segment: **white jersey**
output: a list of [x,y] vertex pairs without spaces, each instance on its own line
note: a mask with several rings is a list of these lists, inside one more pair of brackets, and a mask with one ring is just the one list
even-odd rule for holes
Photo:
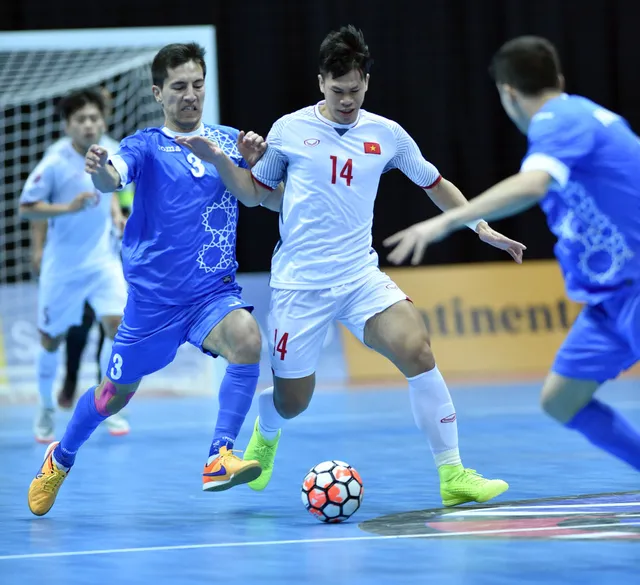
[[396,167],[416,184],[425,189],[435,186],[441,178],[435,166],[424,159],[416,143],[398,123],[363,110],[354,124],[343,125],[332,122],[320,114],[321,103],[308,107],[283,117],[274,124],[267,137],[269,148],[251,171],[258,182],[272,189],[285,180],[285,189],[280,221],[280,240],[272,258],[271,287],[283,289],[323,289],[352,282],[377,269],[378,257],[372,246],[372,229],[374,204],[381,175]]
[[[68,136],[63,136],[47,148],[45,152],[45,156],[55,154],[61,151],[67,146],[71,145],[71,138]],[[99,143],[102,147],[106,148],[110,152],[117,152],[119,148],[119,143],[108,135],[103,135]]]
[[108,264],[112,264],[116,258],[111,237],[113,223],[111,215],[111,202],[113,195],[100,193],[95,189],[90,176],[84,169],[84,157],[80,154],[68,142],[57,147],[52,154],[46,154],[29,176],[23,189],[20,200],[21,204],[42,201],[50,203],[69,203],[82,192],[95,192],[97,199],[96,205],[75,213],[58,216],[48,220],[48,228],[41,268],[41,280],[52,278],[63,280],[83,274],[91,274],[101,270]]

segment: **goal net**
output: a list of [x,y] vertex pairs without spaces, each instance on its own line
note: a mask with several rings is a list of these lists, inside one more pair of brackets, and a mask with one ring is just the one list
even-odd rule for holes
[[[73,39],[72,30],[60,38],[59,33],[32,33],[33,49],[24,38],[22,43],[0,42],[0,174],[0,322],[0,397],[16,399],[38,395],[35,383],[35,358],[39,344],[36,324],[37,278],[32,274],[30,224],[19,216],[19,197],[27,177],[40,160],[48,147],[65,135],[57,110],[58,100],[68,92],[89,87],[107,89],[112,98],[107,114],[108,136],[118,141],[141,128],[163,124],[163,115],[151,92],[150,65],[159,48],[170,42],[199,41],[203,28],[208,28],[208,59],[212,60],[213,27],[195,27],[193,34],[180,28],[167,35],[160,28],[143,43],[133,33],[94,31],[106,37],[101,41],[85,34],[85,43],[71,43],[65,48],[65,39]],[[213,385],[211,361],[192,348],[184,348],[174,364],[145,383],[146,388],[161,391],[198,390],[211,393]],[[97,368],[95,357],[98,332],[94,326],[84,357],[79,384],[94,383]],[[60,376],[64,373],[64,346],[61,352]],[[215,75],[215,63],[208,63],[208,75]],[[217,95],[209,92],[207,99],[217,103]]]

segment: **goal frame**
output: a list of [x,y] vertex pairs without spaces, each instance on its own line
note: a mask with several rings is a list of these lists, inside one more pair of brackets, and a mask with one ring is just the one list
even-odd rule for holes
[[158,27],[127,27],[96,29],[84,29],[0,32],[0,51],[67,50],[79,50],[102,49],[112,47],[161,47],[170,43],[198,42],[205,50],[205,61],[207,72],[205,80],[206,96],[203,112],[203,122],[210,124],[219,124],[218,64],[217,55],[216,30],[214,25],[198,25],[192,26]]

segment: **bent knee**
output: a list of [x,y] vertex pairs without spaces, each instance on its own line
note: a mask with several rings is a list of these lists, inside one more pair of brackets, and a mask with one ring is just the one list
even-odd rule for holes
[[540,404],[544,412],[554,419],[563,424],[570,422],[580,410],[582,410],[591,400],[599,385],[596,381],[591,381],[563,378],[553,375],[545,384],[542,390],[540,398]]
[[435,358],[427,337],[421,335],[408,340],[399,348],[396,354],[396,364],[405,376],[412,377],[431,370],[435,367]]
[[274,392],[274,404],[278,413],[285,419],[291,419],[296,417],[305,411],[308,407],[312,398],[315,384],[315,374],[306,378],[295,380],[286,380],[280,379],[276,381]]
[[95,390],[95,398],[96,410],[103,416],[109,416],[118,412],[124,408],[133,397],[140,382],[122,385],[116,384],[106,377]]
[[242,329],[238,331],[228,353],[227,359],[230,363],[243,364],[251,364],[260,362],[260,357],[262,345],[262,341],[259,329],[255,320],[249,324],[245,325]]

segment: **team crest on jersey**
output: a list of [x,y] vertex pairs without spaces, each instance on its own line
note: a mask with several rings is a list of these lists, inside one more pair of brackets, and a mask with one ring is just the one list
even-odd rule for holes
[[320,140],[318,139],[312,138],[304,140],[304,144],[307,146],[313,147],[318,145],[320,142]]

